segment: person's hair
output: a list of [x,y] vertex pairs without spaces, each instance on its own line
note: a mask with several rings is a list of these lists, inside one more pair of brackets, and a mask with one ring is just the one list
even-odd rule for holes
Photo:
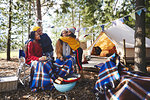
[[63,42],[60,38],[59,40],[61,44],[62,46],[63,44]]
[[30,40],[31,39],[35,39],[35,31],[32,31],[29,35]]
[[68,35],[71,37],[76,38],[76,35],[72,33]]

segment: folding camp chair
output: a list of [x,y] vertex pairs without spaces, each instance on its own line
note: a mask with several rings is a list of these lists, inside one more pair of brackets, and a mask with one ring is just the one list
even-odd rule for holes
[[[19,67],[17,72],[17,76],[20,83],[25,86],[27,84],[26,81],[28,80],[29,81],[30,74],[30,70],[31,66],[25,63],[25,54],[23,50],[19,50]],[[29,83],[29,82],[28,81],[28,83]]]

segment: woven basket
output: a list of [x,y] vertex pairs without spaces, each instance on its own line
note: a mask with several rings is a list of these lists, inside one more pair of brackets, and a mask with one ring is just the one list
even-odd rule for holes
[[0,92],[6,92],[14,90],[17,90],[18,81],[17,83],[18,79],[18,77],[14,76],[10,76],[12,77],[0,77]]

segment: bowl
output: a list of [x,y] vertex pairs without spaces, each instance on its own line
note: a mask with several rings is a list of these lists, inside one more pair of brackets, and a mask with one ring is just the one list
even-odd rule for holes
[[81,75],[80,74],[72,73],[74,74],[70,74],[64,77],[63,80],[62,84],[58,84],[54,82],[55,83],[53,83],[55,88],[59,91],[61,92],[65,92],[70,90],[75,86],[77,81],[81,78]]
[[73,83],[61,84],[53,83],[54,87],[59,91],[62,92],[66,92],[71,90],[76,84],[76,82],[71,82]]

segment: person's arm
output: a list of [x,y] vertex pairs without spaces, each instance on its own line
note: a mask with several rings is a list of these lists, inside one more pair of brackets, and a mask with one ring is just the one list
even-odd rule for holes
[[79,39],[80,38],[76,38],[77,41],[80,42]]
[[47,39],[51,44],[52,42],[49,36],[45,33]]
[[60,37],[60,39],[64,42],[69,43],[71,38],[72,37]]
[[48,42],[47,47],[48,45],[50,49],[51,47],[51,51],[55,50],[53,48],[52,42],[50,37],[45,33],[46,34],[46,38],[47,38],[45,42]]
[[56,52],[57,58],[59,58],[63,56],[62,53],[63,50],[62,49],[61,41],[59,39],[56,43]]
[[39,37],[42,38],[38,41],[41,43],[42,47],[46,47],[52,44],[52,42],[49,36],[45,33]]
[[74,51],[80,47],[80,43],[74,38],[70,37],[60,37],[60,39],[64,42],[68,43],[68,44]]

